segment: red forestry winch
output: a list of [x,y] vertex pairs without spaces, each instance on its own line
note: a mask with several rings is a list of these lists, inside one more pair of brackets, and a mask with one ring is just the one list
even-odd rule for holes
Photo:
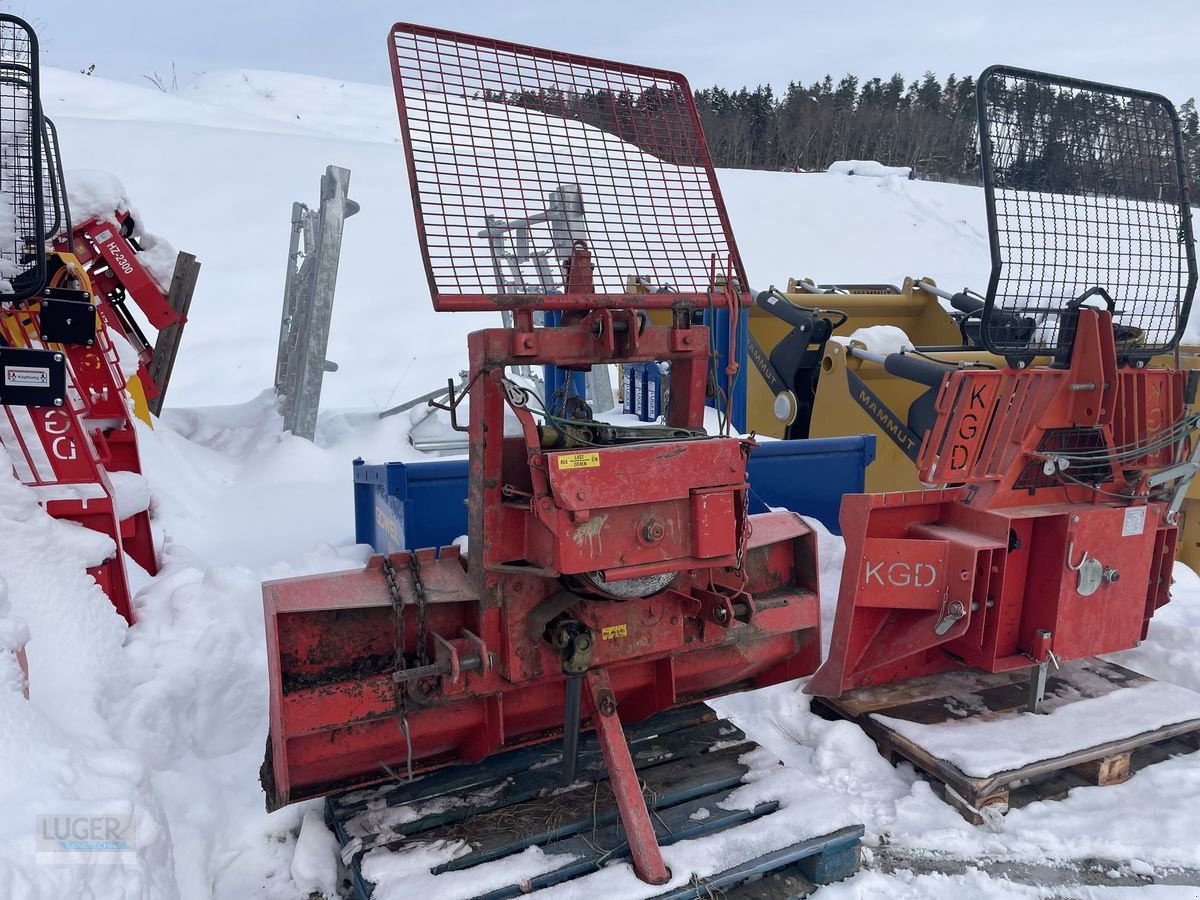
[[[819,662],[816,544],[813,533],[792,513],[747,515],[746,457],[752,442],[702,431],[710,335],[692,316],[699,307],[748,305],[745,279],[687,84],[675,74],[401,24],[392,32],[393,72],[420,237],[435,309],[510,311],[512,327],[481,330],[469,336],[469,548],[465,561],[452,546],[372,558],[364,571],[298,578],[264,584],[271,687],[271,733],[264,778],[269,806],[484,758],[497,750],[563,737],[565,780],[572,780],[576,740],[584,717],[596,728],[639,876],[657,884],[668,878],[620,724],[685,702],[810,674]],[[548,364],[569,368],[652,361],[670,362],[670,412],[666,427],[628,428],[594,421],[585,407],[558,416],[512,374],[514,367]],[[535,327],[535,313],[562,311],[558,327]],[[646,308],[671,309],[671,324],[651,324]]]
[[[979,79],[981,150],[994,266],[979,331],[984,345],[1007,360],[1008,368],[976,367],[954,370],[911,356],[888,368],[935,386],[937,418],[922,441],[918,463],[921,481],[941,489],[845,497],[841,514],[847,553],[829,658],[807,687],[814,694],[836,697],[845,691],[971,665],[993,673],[1033,666],[1030,706],[1040,710],[1048,664],[1126,649],[1143,639],[1153,611],[1168,601],[1177,534],[1177,514],[1200,457],[1194,383],[1177,370],[1145,368],[1149,360],[1174,348],[1185,325],[1198,278],[1176,110],[1160,96],[996,66]],[[1036,114],[1040,103],[1048,110],[1076,106],[1088,109],[1095,129],[1069,148],[1055,116]],[[1050,357],[1052,365],[1030,367],[1036,357]]]
[[[84,237],[116,227],[92,218],[75,229],[71,220],[56,131],[41,109],[37,38],[30,26],[16,17],[0,14],[0,64],[6,71],[6,89],[0,96],[4,146],[15,149],[0,160],[5,226],[0,246],[0,370],[0,443],[11,459],[13,474],[33,491],[49,515],[77,523],[112,538],[108,557],[88,570],[122,616],[132,624],[134,613],[126,570],[126,553],[152,575],[158,570],[149,514],[143,504],[122,504],[113,483],[141,472],[133,418],[140,406],[126,404],[126,384],[117,347],[108,326],[125,335],[138,328],[127,314],[117,319],[112,308],[135,283],[139,298],[161,295],[122,237],[112,270],[89,253]],[[82,259],[70,251],[78,246]]]

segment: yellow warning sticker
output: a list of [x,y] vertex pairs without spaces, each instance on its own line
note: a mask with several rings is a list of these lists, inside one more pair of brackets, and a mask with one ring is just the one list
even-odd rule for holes
[[602,630],[602,640],[612,640],[612,639],[627,637],[628,631],[626,623],[620,625],[604,627]]
[[558,454],[557,459],[557,465],[560,470],[565,469],[578,469],[596,467],[600,465],[599,453],[591,453]]

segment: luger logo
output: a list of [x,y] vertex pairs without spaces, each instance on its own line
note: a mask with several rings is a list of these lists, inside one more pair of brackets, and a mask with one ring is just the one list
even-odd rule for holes
[[938,580],[937,568],[930,563],[886,562],[886,561],[875,563],[865,559],[865,571],[864,584],[890,585],[896,587],[908,587],[921,588],[933,586]]

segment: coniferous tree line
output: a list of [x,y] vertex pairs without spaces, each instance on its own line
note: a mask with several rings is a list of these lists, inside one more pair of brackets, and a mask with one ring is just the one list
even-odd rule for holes
[[931,72],[907,85],[902,75],[863,81],[850,73],[836,83],[829,74],[807,87],[793,81],[779,97],[770,86],[730,91],[717,87],[696,91],[696,101],[709,146],[717,166],[779,170],[823,170],[837,160],[874,160],[888,166],[910,166],[923,176],[958,180],[969,179],[977,169],[975,146],[975,80],[970,76],[960,79],[952,75],[943,83]]
[[[779,97],[770,86],[730,91],[717,87],[696,91],[696,102],[716,166],[778,170],[822,171],[838,160],[875,160],[885,165],[912,167],[920,178],[976,183],[980,180],[975,78],[950,75],[943,82],[929,72],[908,84],[900,74],[863,81],[850,73],[835,83],[830,75],[806,87],[793,81]],[[1094,123],[1112,114],[1103,100],[1089,94],[1064,95],[1044,87],[1025,85],[1021,90],[993,91],[992,102],[1000,120],[1011,124],[1010,132],[1028,131],[1030,138],[1024,147],[1005,147],[1014,154],[1009,162],[1037,172],[1044,183],[1025,187],[1101,189],[1106,186],[1088,180],[1088,170],[1097,168],[1093,156],[1110,150],[1093,130]],[[1200,122],[1194,98],[1179,107],[1187,169],[1191,178],[1200,170]],[[1134,145],[1143,135],[1123,134]],[[1053,134],[1061,140],[1044,140]]]
[[[980,182],[975,78],[950,75],[943,81],[929,72],[908,84],[901,74],[864,81],[849,73],[835,83],[830,74],[808,86],[793,81],[780,96],[770,85],[732,90],[716,87],[695,91],[695,100],[712,159],[718,167],[819,172],[838,160],[874,160],[888,166],[911,166],[919,178],[970,183]],[[1014,141],[1003,153],[1016,187],[1052,190],[1102,190],[1108,186],[1088,174],[1100,170],[1095,156],[1112,148],[1095,133],[1095,124],[1111,113],[1104,99],[1088,93],[1065,95],[1034,83],[1015,89],[993,91],[993,103]],[[640,93],[597,91],[572,93],[548,89],[506,94],[489,92],[485,98],[586,122],[679,165],[695,164],[699,148],[686,142],[675,124],[685,99],[678,90],[650,88]],[[1193,98],[1179,107],[1189,178],[1200,170],[1200,118]],[[1126,161],[1150,168],[1144,156]],[[1149,198],[1158,188],[1147,186],[1142,193]],[[1139,143],[1126,133],[1116,140]]]

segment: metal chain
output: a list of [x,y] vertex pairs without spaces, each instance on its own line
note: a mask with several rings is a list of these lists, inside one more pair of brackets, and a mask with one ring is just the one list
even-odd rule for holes
[[[384,556],[381,568],[391,597],[395,620],[394,665],[394,672],[403,672],[406,668],[406,661],[404,653],[405,620],[404,611],[405,605],[396,580],[396,572],[388,556]],[[399,722],[399,728],[405,739],[407,750],[407,777],[410,782],[413,778],[413,768],[411,739],[407,717],[407,683],[394,682],[394,703]]]
[[420,565],[415,552],[409,552],[409,559],[413,585],[417,603],[417,645],[416,649],[418,665],[423,666],[428,664],[426,620],[427,608],[425,588],[421,576]]
[[744,565],[751,526],[749,519],[749,509],[750,503],[749,490],[742,493],[741,533],[737,550],[735,569],[743,572],[743,584],[747,576],[744,570]]

